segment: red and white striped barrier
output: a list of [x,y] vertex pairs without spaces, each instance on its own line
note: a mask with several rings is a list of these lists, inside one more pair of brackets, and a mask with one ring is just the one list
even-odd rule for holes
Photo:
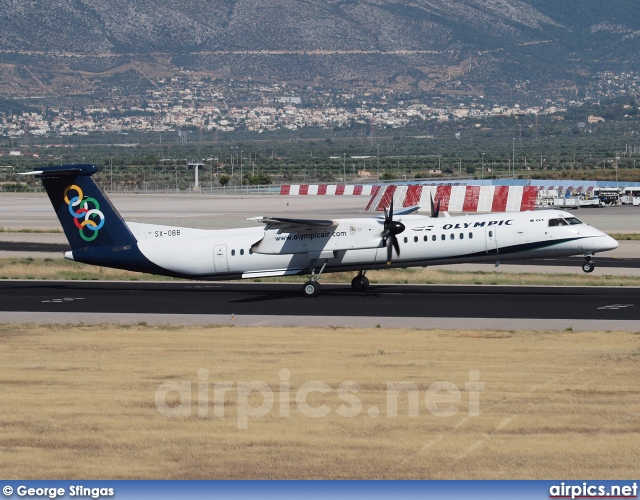
[[349,196],[358,195],[371,196],[366,208],[367,211],[381,211],[389,206],[392,198],[395,208],[419,206],[421,211],[430,212],[430,197],[436,203],[440,200],[440,211],[473,213],[478,212],[502,212],[534,210],[538,198],[574,196],[582,194],[592,196],[593,186],[492,186],[478,186],[424,185],[420,184],[410,185],[330,184],[293,184],[281,186],[280,194],[289,196],[320,195],[342,195]]
[[367,211],[379,211],[389,207],[392,198],[396,208],[403,207],[419,206],[421,211],[430,211],[430,198],[433,197],[434,204],[440,201],[440,210],[443,211],[472,213],[477,212],[498,212],[531,210],[535,208],[538,191],[538,186],[456,186],[444,185],[436,186],[414,185],[387,185],[380,188],[371,198],[366,208]]
[[347,196],[356,195],[361,195],[370,196],[376,193],[380,186],[367,184],[363,185],[325,184],[303,184],[297,185],[281,185],[281,189],[280,194],[293,196],[304,195],[343,195]]

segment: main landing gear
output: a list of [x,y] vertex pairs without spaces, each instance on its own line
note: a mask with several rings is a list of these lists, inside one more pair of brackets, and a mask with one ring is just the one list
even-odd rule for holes
[[[326,265],[326,261],[317,275],[315,275],[315,269],[310,267],[311,277],[303,286],[302,291],[304,296],[309,297],[317,297],[321,292],[321,287],[319,281],[321,275]],[[366,271],[361,271],[352,279],[351,284],[353,290],[363,292],[369,287],[369,280],[365,275]]]
[[365,275],[365,271],[361,271],[352,279],[351,284],[353,290],[358,291],[365,291],[369,285],[369,281]]
[[591,260],[591,256],[586,256],[585,258],[585,262],[582,266],[582,270],[586,273],[592,273],[595,268],[595,263]]

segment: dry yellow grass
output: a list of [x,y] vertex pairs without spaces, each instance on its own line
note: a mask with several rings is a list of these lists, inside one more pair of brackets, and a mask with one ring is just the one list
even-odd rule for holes
[[[97,478],[540,478],[557,479],[638,477],[640,449],[640,334],[627,333],[525,332],[355,329],[113,326],[112,325],[0,325],[0,461],[4,478]],[[263,418],[248,418],[247,429],[238,429],[238,382],[263,381],[272,388],[275,399],[273,409]],[[193,413],[187,418],[167,418],[156,409],[156,390],[166,381],[184,381],[192,383]],[[446,417],[435,416],[426,409],[425,394],[432,383],[449,380],[461,390],[457,414]],[[387,382],[413,381],[420,391],[419,416],[408,416],[407,394],[401,395],[396,418],[387,415]],[[315,419],[299,412],[295,397],[302,383],[324,381],[332,391],[311,394],[307,401],[313,406],[328,405],[330,415]],[[351,419],[336,412],[344,401],[337,396],[337,386],[346,380],[358,382],[362,411]],[[484,385],[478,416],[469,416],[469,395],[464,386],[475,369]],[[290,417],[280,416],[279,386],[281,369],[290,370]],[[224,403],[225,418],[214,417],[213,383],[233,381]],[[198,418],[198,372],[207,369],[208,418]],[[256,407],[263,402],[255,393],[248,401]],[[368,415],[373,405],[382,412],[376,418]],[[174,391],[166,400],[175,404],[180,399]]]

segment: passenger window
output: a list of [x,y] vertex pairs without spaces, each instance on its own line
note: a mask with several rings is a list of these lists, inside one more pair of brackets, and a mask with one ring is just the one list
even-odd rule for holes
[[489,237],[493,237],[493,231],[489,231],[488,234]]
[[408,242],[408,238],[406,237],[404,237],[404,243],[407,243]]
[[460,239],[463,239],[464,238],[464,234],[462,233],[459,234]]
[[416,235],[414,238],[414,242],[418,242],[418,238]]
[[432,241],[436,241],[437,238],[436,235],[433,235],[432,237]]
[[235,256],[235,249],[231,250],[231,255],[234,256]]
[[424,238],[424,242],[427,242],[428,240],[428,236],[425,235]]
[[242,248],[240,251],[240,255],[244,255],[244,251]]
[[450,239],[453,240],[455,239],[455,236],[452,232],[450,235]]
[[253,253],[252,249],[249,249],[249,255],[252,255]]
[[441,235],[441,240],[445,241],[444,240],[446,239],[446,235],[444,234]]
[[468,236],[470,240],[471,239],[473,238],[473,233],[471,232],[470,231]]

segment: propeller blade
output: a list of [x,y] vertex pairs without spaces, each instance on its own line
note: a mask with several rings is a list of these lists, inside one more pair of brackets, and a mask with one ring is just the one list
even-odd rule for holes
[[399,243],[396,236],[405,230],[405,226],[401,222],[393,220],[393,199],[391,199],[388,213],[385,207],[384,229],[382,233],[382,246],[386,246],[387,252],[387,264],[392,263],[393,251],[395,249],[397,256],[400,256],[400,250]]
[[399,244],[397,238],[394,237],[393,240],[393,246],[396,251],[397,256],[400,257],[400,249]]
[[433,195],[431,193],[430,195],[431,215],[432,218],[436,218],[439,216],[440,202],[441,201],[439,198],[437,204],[434,209]]

